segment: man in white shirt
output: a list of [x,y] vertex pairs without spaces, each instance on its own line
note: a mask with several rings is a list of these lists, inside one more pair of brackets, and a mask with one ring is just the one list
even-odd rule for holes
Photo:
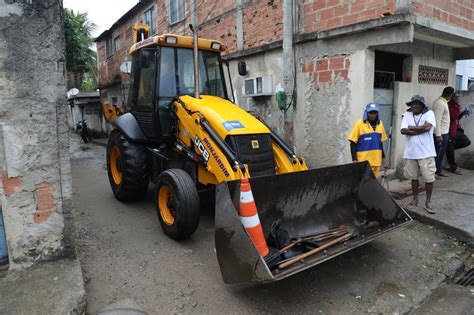
[[404,153],[405,164],[404,175],[406,178],[411,179],[413,194],[413,201],[406,206],[412,209],[418,206],[418,190],[420,176],[425,183],[426,197],[424,208],[429,214],[435,214],[431,206],[431,197],[433,189],[433,184],[435,180],[436,165],[435,161],[436,153],[433,136],[433,131],[436,126],[436,120],[433,111],[428,109],[423,96],[418,95],[414,95],[409,102],[406,103],[410,108],[403,116],[401,124],[401,133],[407,136]]
[[436,175],[440,177],[447,177],[442,171],[443,164],[444,158],[448,144],[449,139],[450,117],[448,103],[451,99],[454,94],[454,88],[449,86],[443,89],[442,95],[433,102],[432,109],[434,113],[436,121],[436,125],[434,129],[435,147],[437,155],[436,160]]

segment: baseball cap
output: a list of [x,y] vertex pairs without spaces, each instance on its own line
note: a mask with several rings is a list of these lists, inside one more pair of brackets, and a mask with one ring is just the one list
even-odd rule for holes
[[374,103],[368,103],[366,106],[366,107],[365,111],[368,112],[375,111],[380,112],[380,106],[378,104]]

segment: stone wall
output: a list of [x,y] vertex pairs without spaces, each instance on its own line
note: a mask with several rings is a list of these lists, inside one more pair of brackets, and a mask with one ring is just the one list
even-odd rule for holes
[[36,262],[72,254],[71,227],[71,219],[72,196],[67,119],[64,39],[62,13],[62,0],[26,1],[0,0],[0,164],[1,172],[0,195],[3,211],[10,264],[12,268],[30,265]]

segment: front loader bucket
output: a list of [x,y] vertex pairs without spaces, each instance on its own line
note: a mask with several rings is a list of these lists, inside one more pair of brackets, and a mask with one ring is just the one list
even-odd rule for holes
[[350,231],[350,237],[300,261],[284,268],[271,266],[258,253],[240,221],[239,214],[240,180],[222,183],[216,187],[215,240],[217,256],[224,282],[229,283],[248,282],[252,281],[263,282],[277,281],[318,264],[364,244],[390,231],[401,227],[411,222],[411,217],[396,203],[375,178],[368,163],[364,162],[271,176],[254,177],[249,180],[265,237],[269,235],[272,225],[279,220],[279,225],[287,231],[291,239],[300,239],[309,235],[325,233],[325,231],[343,226]]

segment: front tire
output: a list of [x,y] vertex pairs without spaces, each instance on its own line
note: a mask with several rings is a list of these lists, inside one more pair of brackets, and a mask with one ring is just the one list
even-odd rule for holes
[[198,193],[195,185],[188,173],[180,169],[170,169],[163,172],[158,178],[155,193],[156,208],[159,220],[165,234],[173,239],[178,240],[187,239],[195,232],[199,225],[200,217],[200,206]]
[[118,129],[116,129],[111,132],[107,145],[107,168],[109,181],[114,195],[118,200],[123,201],[139,200],[145,197],[148,187],[149,180],[148,167],[146,156],[145,148],[141,145],[128,142]]

